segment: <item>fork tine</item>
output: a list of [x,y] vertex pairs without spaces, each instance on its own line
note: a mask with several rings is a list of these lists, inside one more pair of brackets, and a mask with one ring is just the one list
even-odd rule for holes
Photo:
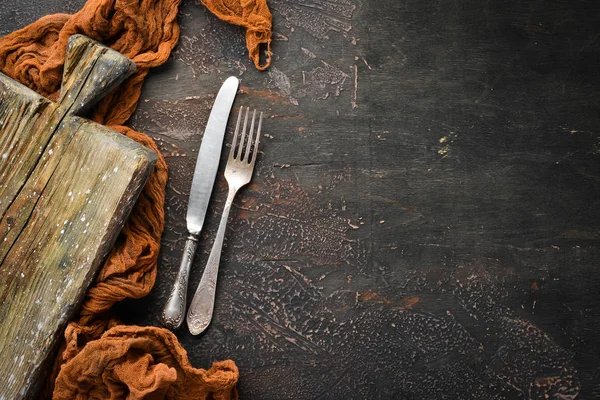
[[243,113],[243,105],[240,109],[233,138],[230,151],[229,158],[234,158],[235,151],[238,135],[241,122],[241,118]]
[[239,160],[241,159],[243,150],[244,150],[244,144],[247,130],[247,126],[249,115],[249,107],[246,107],[246,115],[245,115],[243,127],[241,137],[235,158]]
[[260,114],[258,126],[256,132],[256,137],[254,147],[254,151],[252,157],[251,164],[254,165],[258,152],[259,141],[261,133],[263,115],[262,111]]
[[249,135],[247,142],[244,156],[243,160],[244,162],[248,162],[249,155],[253,140],[254,127],[255,125],[256,109],[254,109],[250,128]]

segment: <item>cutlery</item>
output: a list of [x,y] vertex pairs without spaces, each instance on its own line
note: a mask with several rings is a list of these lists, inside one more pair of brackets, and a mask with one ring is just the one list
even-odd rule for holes
[[261,111],[255,137],[253,135],[256,117],[256,110],[254,110],[247,140],[246,135],[250,109],[247,107],[240,141],[238,145],[238,135],[243,112],[243,108],[240,109],[229,156],[224,174],[229,187],[229,191],[216,237],[200,282],[191,303],[187,317],[187,323],[190,331],[193,335],[197,335],[205,330],[211,321],[213,312],[219,264],[228,216],[234,198],[239,189],[250,182],[253,172],[257,154],[262,124],[263,113]]
[[211,111],[205,130],[197,160],[190,193],[186,219],[188,233],[181,262],[174,285],[162,314],[162,322],[167,329],[176,330],[181,326],[185,315],[186,298],[189,275],[195,254],[198,240],[204,221],[218,167],[224,137],[228,119],[234,99],[236,95],[239,83],[238,79],[230,76],[223,84],[218,93]]

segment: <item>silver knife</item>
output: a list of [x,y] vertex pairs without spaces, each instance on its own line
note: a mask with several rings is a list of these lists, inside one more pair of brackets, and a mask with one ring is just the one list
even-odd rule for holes
[[189,274],[196,250],[198,238],[203,225],[209,201],[217,172],[222,147],[228,119],[237,91],[239,83],[238,79],[230,76],[222,85],[215,99],[205,130],[197,160],[190,193],[186,221],[189,235],[186,241],[182,259],[174,286],[162,314],[162,321],[165,327],[172,330],[178,329],[184,321],[187,290]]

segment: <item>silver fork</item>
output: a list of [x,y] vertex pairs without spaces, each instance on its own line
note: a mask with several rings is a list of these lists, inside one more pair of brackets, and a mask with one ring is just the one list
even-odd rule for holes
[[[220,258],[228,216],[234,198],[239,189],[250,182],[252,176],[256,158],[261,130],[263,113],[261,111],[255,137],[253,137],[256,115],[256,109],[253,113],[248,139],[245,140],[250,109],[247,107],[240,141],[238,145],[238,135],[244,108],[240,109],[229,156],[224,174],[229,187],[229,191],[216,237],[200,282],[191,303],[187,316],[187,322],[190,332],[194,335],[201,333],[207,328],[212,318]],[[250,155],[252,146],[252,154]]]

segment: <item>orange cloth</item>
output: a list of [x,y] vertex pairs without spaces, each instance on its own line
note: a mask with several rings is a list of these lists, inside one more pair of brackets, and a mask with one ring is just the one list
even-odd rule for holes
[[[89,0],[79,12],[73,15],[59,14],[47,16],[28,26],[0,39],[0,71],[52,99],[58,99],[67,40],[74,33],[84,34],[115,49],[133,60],[137,68],[135,74],[102,100],[95,108],[93,119],[122,133],[157,152],[159,157],[156,167],[82,306],[79,317],[66,327],[65,338],[46,388],[46,394],[51,393],[55,377],[60,369],[53,398],[107,398],[113,387],[127,386],[132,399],[141,398],[139,393],[156,393],[150,398],[183,398],[183,393],[199,393],[195,398],[202,399],[210,392],[214,398],[225,399],[237,397],[235,389],[238,373],[233,361],[216,364],[208,372],[194,369],[189,365],[185,351],[179,346],[175,337],[162,329],[154,328],[121,327],[109,314],[115,303],[127,298],[139,298],[148,294],[155,282],[160,239],[164,226],[164,207],[167,166],[153,141],[145,135],[123,126],[133,113],[139,100],[143,82],[150,68],[163,64],[167,60],[179,37],[177,14],[181,0]],[[249,55],[258,69],[265,69],[270,63],[271,15],[265,0],[202,0],[203,4],[222,20],[245,27]],[[85,375],[109,365],[114,368],[108,383]],[[228,370],[227,383],[210,384],[212,377],[218,371]],[[260,45],[266,45],[266,64],[260,65]],[[144,373],[132,373],[138,369]],[[194,389],[185,386],[194,384]]]
[[[272,16],[265,0],[201,0],[203,4],[222,20],[246,28],[246,44],[249,51],[249,55],[258,70],[264,70],[271,64],[271,52],[270,48],[272,32]],[[264,65],[260,65],[260,45],[266,45],[266,60]]]
[[215,362],[209,370],[195,369],[189,363],[185,351],[178,342],[174,334],[165,329],[150,327],[146,328],[123,326],[118,326],[105,333],[101,339],[88,343],[71,361],[63,366],[56,380],[56,387],[53,400],[110,399],[123,399],[134,400],[167,398],[172,399],[204,399],[209,398],[217,400],[237,399],[237,392],[235,387],[238,377],[238,369],[233,361]]

